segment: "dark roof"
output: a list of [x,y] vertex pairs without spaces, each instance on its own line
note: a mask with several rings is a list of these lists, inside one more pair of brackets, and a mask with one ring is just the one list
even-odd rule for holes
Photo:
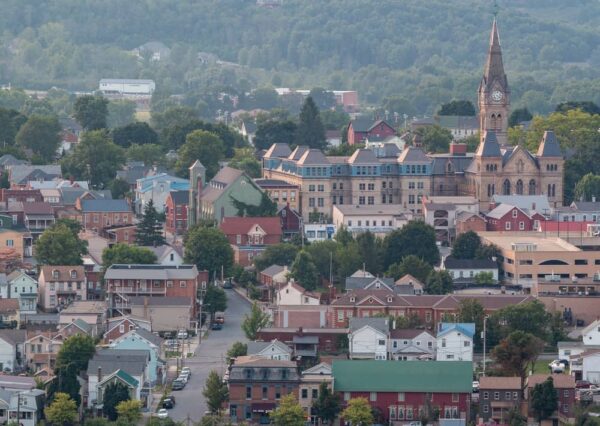
[[261,271],[261,274],[272,277],[273,276],[283,271],[284,270],[284,266],[276,265],[278,264],[274,264],[270,266]]
[[374,122],[371,118],[365,117],[359,117],[351,121],[352,127],[355,132],[368,132],[369,130],[372,126]]
[[163,340],[162,338],[143,328],[137,328],[135,331],[136,334],[153,344],[159,347],[162,344]]
[[589,212],[595,212],[600,211],[600,202],[596,201],[597,202],[572,201],[572,205],[576,209],[580,211]]
[[345,283],[345,290],[363,289],[373,282],[378,280],[382,282],[386,285],[392,290],[394,286],[394,278],[388,278],[384,277],[380,278],[376,277],[356,277],[352,276],[346,278]]
[[459,259],[448,257],[444,260],[445,269],[496,269],[499,267],[495,261],[488,259]]
[[299,165],[325,165],[330,164],[328,160],[321,150],[317,149],[310,149],[305,151],[301,158],[297,161]]
[[113,200],[99,199],[94,199],[92,200],[81,200],[81,210],[84,212],[129,212],[132,210],[126,200],[122,199]]
[[60,188],[59,191],[61,195],[61,201],[63,205],[75,205],[78,198],[87,193],[96,199],[112,199],[112,195],[110,190],[87,190],[83,188],[75,188],[68,187],[64,188]]
[[395,329],[390,332],[390,337],[393,339],[412,339],[422,334],[422,333],[426,333],[433,337],[432,333],[430,331],[423,329]]
[[380,164],[374,153],[371,149],[357,149],[349,159],[349,164]]
[[54,216],[54,211],[52,207],[49,203],[43,202],[23,202],[23,210],[26,215],[47,215]]
[[543,137],[542,141],[538,149],[537,156],[540,157],[562,157],[562,153],[558,142],[553,131],[545,131]]
[[406,146],[404,150],[399,157],[398,161],[402,163],[411,162],[431,162],[431,160],[425,153],[421,148],[412,146]]
[[480,90],[488,91],[495,87],[494,83],[499,84],[504,90],[508,91],[508,84],[506,75],[503,66],[502,56],[496,19],[494,19],[490,36],[489,49],[482,80],[480,84]]
[[392,129],[394,129],[394,127],[384,120],[380,119],[381,120],[377,120],[372,123],[368,130],[369,131],[373,130],[376,127],[381,124],[383,124],[388,127]]
[[351,331],[356,331],[366,326],[373,328],[385,334],[387,334],[389,328],[387,322],[387,318],[373,317],[352,317],[349,321],[349,327]]
[[284,143],[274,143],[266,152],[262,158],[287,158],[292,152],[288,144]]
[[14,345],[16,344],[23,343],[26,339],[26,335],[27,331],[20,329],[2,329],[0,332],[0,338]]
[[483,157],[501,157],[502,155],[500,150],[500,146],[497,140],[496,133],[488,129],[485,133],[484,140],[479,144],[476,155]]
[[245,120],[243,123],[247,133],[251,134],[255,133],[257,129],[257,125],[255,121],[253,120]]
[[187,191],[182,190],[178,191],[172,191],[170,192],[170,196],[173,201],[175,205],[187,205],[189,202],[189,192]]

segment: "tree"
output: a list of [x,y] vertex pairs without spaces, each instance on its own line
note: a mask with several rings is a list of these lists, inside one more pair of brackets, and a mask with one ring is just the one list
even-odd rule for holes
[[425,151],[435,153],[443,153],[448,152],[450,143],[453,139],[452,134],[448,129],[443,128],[438,125],[431,125],[433,126],[428,126],[417,129],[416,133],[421,137],[421,143]]
[[142,415],[141,411],[142,405],[141,401],[137,400],[133,400],[129,400],[121,401],[116,407],[118,415],[118,420],[126,422],[126,424],[131,425],[136,424],[141,419]]
[[114,143],[124,148],[127,148],[135,144],[139,145],[152,144],[159,144],[158,135],[146,122],[133,122],[120,127],[114,128],[111,132]]
[[306,423],[305,412],[296,399],[295,394],[289,394],[282,397],[279,405],[275,410],[270,413],[271,422],[276,426],[304,426]]
[[459,302],[458,315],[459,321],[465,323],[475,323],[475,328],[474,344],[477,349],[482,347],[481,333],[483,330],[483,323],[485,316],[485,312],[481,303],[476,299],[464,299]]
[[198,226],[191,229],[188,234],[184,247],[185,247],[184,256],[186,262],[195,264],[199,270],[207,270],[211,276],[216,273],[221,273],[222,266],[227,276],[233,264],[233,251],[226,236],[220,229],[212,227],[200,227]]
[[432,271],[431,265],[414,255],[408,255],[401,260],[400,262],[392,264],[388,270],[387,274],[397,280],[407,274],[410,274],[423,283],[425,282]]
[[491,285],[496,283],[493,272],[485,272],[484,271],[477,273],[474,277],[475,283],[478,285]]
[[18,111],[0,107],[0,144],[4,146],[11,146],[15,144],[15,140],[17,133],[22,125],[27,121],[27,117]]
[[113,199],[122,199],[126,197],[126,195],[130,193],[131,189],[129,183],[123,179],[117,178],[110,181],[109,188],[111,192]]
[[328,130],[338,130],[342,129],[347,126],[350,121],[350,115],[340,108],[332,109],[327,109],[321,108],[320,114],[324,127]]
[[108,117],[107,118],[107,124],[109,128],[116,128],[125,126],[131,123],[135,120],[136,103],[129,100],[124,99],[120,100],[114,100],[109,102],[107,106]]
[[146,246],[157,246],[164,245],[166,242],[163,232],[163,228],[157,211],[156,210],[152,199],[149,200],[144,209],[144,213],[142,218],[136,227],[135,240],[137,245]]
[[600,114],[600,107],[593,102],[589,101],[570,101],[568,102],[559,103],[556,107],[555,111],[560,113],[564,113],[569,111],[578,109],[584,112],[589,114],[594,115]]
[[509,409],[508,413],[507,424],[510,426],[526,426],[527,424],[527,417],[521,414],[519,406],[515,406],[510,409]]
[[187,135],[185,144],[179,149],[178,158],[175,169],[178,176],[185,177],[189,177],[189,168],[197,159],[206,167],[206,178],[208,182],[219,171],[219,161],[223,159],[225,154],[225,148],[222,141],[216,134],[201,130],[195,130]]
[[277,204],[271,200],[269,196],[264,192],[261,195],[261,199],[258,206],[246,203],[239,200],[230,195],[231,200],[234,207],[238,210],[237,215],[241,217],[274,217],[277,213]]
[[383,272],[382,257],[383,257],[382,246],[382,240],[376,237],[374,234],[367,230],[367,231],[359,234],[356,239],[358,250],[367,270],[377,276]]
[[226,383],[224,383],[218,373],[214,370],[211,370],[208,376],[202,393],[206,399],[207,405],[211,413],[215,414],[219,414],[223,404],[228,400],[228,388]]
[[82,136],[80,141],[73,150],[71,154],[63,159],[61,163],[64,175],[77,179],[90,181],[91,185],[95,188],[105,188],[115,177],[116,171],[120,169],[125,161],[125,154],[123,149],[113,143],[105,131],[87,131]]
[[524,108],[520,108],[513,110],[509,117],[508,123],[509,127],[513,127],[518,125],[523,122],[532,120],[533,116],[525,106]]
[[543,303],[537,300],[517,305],[510,305],[496,312],[494,316],[504,325],[505,333],[507,335],[512,332],[517,331],[521,331],[526,332],[545,340],[548,340],[548,326],[551,322],[551,315],[547,312]]
[[157,259],[156,255],[149,249],[123,243],[117,243],[110,247],[103,249],[102,258],[103,267],[106,271],[112,264],[152,264],[156,263]]
[[55,221],[55,223],[53,226],[63,225],[70,229],[70,230],[76,237],[81,232],[83,228],[82,224],[78,221],[74,219],[64,218],[60,218]]
[[263,312],[258,304],[254,303],[251,308],[251,312],[245,315],[241,327],[245,334],[248,339],[252,341],[256,340],[258,331],[265,327],[269,324],[270,318],[269,314]]
[[163,146],[156,144],[146,144],[142,145],[134,144],[127,149],[126,154],[127,159],[131,161],[142,161],[146,166],[157,165],[163,165],[167,163],[167,160],[165,156]]
[[267,246],[267,248],[263,251],[259,257],[255,258],[254,263],[257,271],[261,271],[270,266],[275,264],[283,266],[290,266],[295,259],[298,252],[298,247],[289,243],[279,243],[279,244]]
[[314,102],[317,107],[322,110],[329,110],[335,107],[336,103],[335,95],[332,91],[328,91],[320,87],[317,87],[310,90],[309,96]]
[[45,230],[39,238],[36,244],[35,256],[40,265],[78,265],[82,264],[82,256],[87,254],[87,242],[79,239],[78,235],[71,230],[66,224],[57,224]]
[[[203,311],[210,313],[212,318],[216,312],[222,312],[226,310],[227,306],[227,296],[224,290],[220,287],[216,285],[208,285],[205,295],[204,294],[202,305],[203,305]],[[207,309],[204,309],[205,305]]]
[[48,421],[53,425],[67,426],[75,423],[78,417],[77,410],[77,404],[67,393],[59,392],[54,395],[52,403],[44,409],[44,413]]
[[384,251],[385,255],[384,268],[388,268],[394,263],[401,261],[405,256],[414,255],[433,266],[439,262],[439,252],[436,244],[434,228],[422,221],[413,220],[399,230],[395,230],[388,234],[384,240]]
[[485,244],[480,247],[476,250],[475,257],[477,259],[488,259],[493,260],[494,258],[498,259],[501,253],[499,247],[493,244]]
[[79,392],[80,386],[77,378],[80,372],[86,370],[89,360],[92,358],[96,351],[94,339],[88,335],[76,334],[66,339],[59,350],[56,361],[56,366],[54,372],[56,377],[55,384],[57,392],[66,392],[79,406],[80,398]]
[[318,398],[314,400],[312,406],[316,415],[324,423],[332,424],[340,411],[340,403],[338,395],[332,393],[326,382],[321,382],[319,389]]
[[476,257],[477,250],[481,247],[482,244],[479,235],[473,231],[469,231],[459,235],[456,239],[452,248],[451,257],[458,259],[472,259]]
[[228,162],[228,166],[244,171],[249,177],[254,178],[260,178],[262,171],[261,165],[255,157],[252,148],[239,148],[235,150],[235,154],[233,158]]
[[499,343],[492,351],[492,356],[506,375],[516,375],[520,377],[521,381],[521,390],[523,391],[528,372],[533,366],[538,356],[541,352],[543,348],[543,341],[532,334],[521,331],[514,331]]
[[595,175],[591,173],[588,173],[581,178],[577,183],[575,189],[575,199],[578,200],[588,201],[592,201],[593,199],[600,200],[600,175]]
[[342,413],[342,417],[347,421],[349,421],[352,426],[368,426],[374,423],[374,419],[370,405],[367,399],[363,397],[353,398],[348,401],[347,408]]
[[553,383],[552,377],[548,377],[544,382],[536,384],[532,389],[531,398],[531,405],[532,409],[536,415],[538,422],[549,418],[558,408],[558,395]]
[[306,250],[302,250],[297,255],[291,267],[291,276],[307,290],[314,290],[319,286],[320,282],[318,273],[311,255]]
[[310,96],[306,98],[300,113],[299,121],[294,140],[296,145],[301,146],[303,145],[311,148],[324,149],[326,145],[325,129],[319,115],[319,111],[312,98]]
[[104,391],[103,406],[103,413],[107,416],[109,420],[114,421],[117,419],[117,412],[116,408],[119,403],[127,400],[131,399],[128,388],[123,384],[119,382],[115,382],[108,385]]
[[293,141],[297,130],[297,126],[295,122],[288,120],[280,121],[271,119],[261,122],[257,126],[257,130],[253,139],[253,143],[256,149],[268,149],[275,143],[284,143]]
[[239,342],[234,342],[233,344],[227,352],[226,357],[227,355],[227,361],[228,363],[235,358],[239,356],[243,356],[247,355],[247,344],[237,341]]
[[475,108],[472,102],[467,100],[454,100],[450,102],[443,104],[439,110],[437,115],[444,116],[475,116]]
[[338,242],[344,246],[345,246],[354,241],[354,238],[351,232],[343,225],[341,225],[337,230],[334,239]]
[[29,150],[35,155],[39,156],[42,161],[51,162],[57,155],[57,151],[61,141],[60,134],[62,129],[56,116],[43,116],[34,114],[29,117],[25,123],[19,130],[15,138],[17,145],[24,150]]
[[426,280],[425,279],[424,291],[428,294],[447,294],[453,292],[453,282],[452,278],[447,271],[443,270],[438,271],[431,271]]
[[75,101],[74,108],[74,117],[83,128],[88,131],[103,129],[107,127],[108,107],[108,100],[100,96],[85,95],[80,97]]

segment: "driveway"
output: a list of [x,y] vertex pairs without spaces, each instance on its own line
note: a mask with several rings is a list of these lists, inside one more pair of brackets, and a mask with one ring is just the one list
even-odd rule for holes
[[201,419],[207,409],[206,403],[202,391],[210,370],[217,370],[222,377],[226,365],[225,354],[235,341],[247,341],[241,327],[244,315],[250,311],[250,304],[233,290],[226,290],[228,298],[228,306],[225,317],[225,323],[222,330],[209,332],[209,336],[203,340],[196,350],[194,356],[185,360],[185,366],[191,367],[192,375],[184,390],[172,392],[176,399],[176,407],[169,411],[169,417],[176,421],[185,421],[189,419],[195,422]]

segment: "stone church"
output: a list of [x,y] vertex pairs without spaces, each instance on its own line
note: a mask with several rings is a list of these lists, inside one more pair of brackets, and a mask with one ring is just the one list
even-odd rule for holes
[[564,158],[558,141],[552,131],[546,131],[536,154],[532,153],[521,146],[508,145],[507,135],[510,110],[510,90],[504,69],[497,23],[494,18],[490,39],[488,54],[483,74],[478,91],[478,97],[480,132],[480,143],[470,163],[463,169],[464,175],[460,193],[473,196],[480,200],[481,209],[487,209],[494,194],[511,195],[547,195],[552,206],[563,206],[563,186]]

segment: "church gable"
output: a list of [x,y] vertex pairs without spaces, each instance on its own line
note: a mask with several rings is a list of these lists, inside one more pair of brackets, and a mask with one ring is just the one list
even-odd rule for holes
[[539,167],[537,163],[530,153],[523,148],[524,147],[520,146],[515,147],[503,166],[503,169],[505,172],[519,174],[526,174],[537,173]]

